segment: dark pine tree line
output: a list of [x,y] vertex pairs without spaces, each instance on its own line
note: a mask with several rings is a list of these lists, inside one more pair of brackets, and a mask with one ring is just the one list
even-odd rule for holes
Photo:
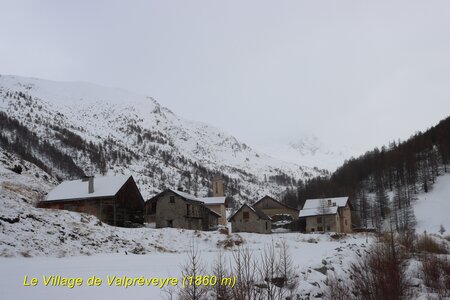
[[[388,147],[376,148],[359,157],[348,160],[329,177],[318,177],[304,181],[299,181],[296,195],[292,190],[286,194],[286,201],[301,208],[306,199],[324,197],[350,196],[353,201],[354,206],[359,218],[360,225],[367,226],[369,222],[377,227],[381,221],[389,216],[394,227],[399,230],[406,228],[411,224],[412,215],[410,203],[418,192],[428,192],[438,176],[447,171],[450,154],[450,116],[424,132],[418,132],[403,142],[392,142]],[[393,201],[389,203],[387,193],[391,193]],[[373,198],[369,201],[369,193]]]
[[0,146],[12,153],[14,153],[23,159],[33,163],[48,173],[57,177],[61,178],[61,173],[56,171],[61,171],[71,177],[80,177],[84,176],[84,172],[75,164],[71,157],[57,149],[51,144],[45,141],[41,141],[36,134],[30,131],[17,120],[9,118],[4,112],[0,112]]

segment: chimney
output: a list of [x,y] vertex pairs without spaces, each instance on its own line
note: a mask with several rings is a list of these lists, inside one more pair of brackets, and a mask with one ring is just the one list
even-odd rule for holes
[[94,176],[89,176],[88,179],[88,192],[90,193],[94,193]]

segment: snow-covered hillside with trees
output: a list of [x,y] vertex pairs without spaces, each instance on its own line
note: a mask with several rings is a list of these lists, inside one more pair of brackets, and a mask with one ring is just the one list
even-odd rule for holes
[[32,161],[51,174],[62,179],[79,177],[85,173],[109,174],[130,173],[134,175],[145,199],[167,187],[181,187],[195,194],[207,195],[212,175],[222,173],[226,182],[228,195],[238,200],[254,201],[266,194],[279,195],[285,191],[287,187],[296,185],[298,181],[322,174],[320,170],[281,161],[258,152],[221,130],[202,123],[182,119],[150,97],[137,95],[120,89],[103,87],[87,83],[76,82],[68,83],[1,75],[0,80],[0,115],[2,122],[0,145]]
[[450,234],[450,174],[444,174],[444,175],[437,177],[435,184],[431,187],[431,192],[420,194],[414,206],[414,211],[417,224],[416,229],[419,233],[426,231],[426,232],[435,234],[440,233],[442,227],[445,231],[442,233]]

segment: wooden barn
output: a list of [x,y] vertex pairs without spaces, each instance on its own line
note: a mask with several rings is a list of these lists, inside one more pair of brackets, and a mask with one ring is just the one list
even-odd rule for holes
[[54,209],[63,209],[78,212],[88,213],[98,217],[101,221],[111,225],[126,227],[136,226],[143,223],[144,201],[132,175],[125,176],[88,177],[84,179],[63,182],[50,192],[45,199],[39,202],[38,207]]

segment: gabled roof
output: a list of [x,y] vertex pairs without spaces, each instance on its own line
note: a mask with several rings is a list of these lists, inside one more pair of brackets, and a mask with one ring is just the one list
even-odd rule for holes
[[245,207],[247,207],[261,219],[266,220],[272,221],[272,219],[264,213],[264,212],[257,208],[252,207],[246,204],[244,204],[228,219],[231,220],[232,220],[237,213]]
[[88,181],[83,181],[82,179],[63,182],[51,191],[48,194],[43,201],[75,200],[79,200],[93,198],[111,197],[115,196],[118,192],[131,176],[132,175],[122,175],[118,176],[114,176],[94,177],[94,193],[88,193]]
[[349,197],[337,197],[333,198],[326,198],[308,199],[306,200],[304,206],[303,205],[303,210],[308,209],[320,208],[321,206],[321,202],[325,200],[327,204],[329,199],[330,201],[331,199],[331,204],[336,203],[337,208],[338,207],[345,207],[347,204]]
[[159,193],[147,201],[153,201],[151,200],[155,199],[162,194],[168,191],[169,191],[176,194],[186,200],[200,202],[204,203],[206,207],[207,206],[210,205],[225,204],[226,198],[227,197],[197,197],[188,193],[172,189],[167,189]]
[[169,190],[183,198],[188,199],[186,200],[197,201],[202,202],[202,200],[201,200],[193,195],[192,195],[188,193],[172,189],[167,189]]
[[338,207],[336,206],[334,207],[327,207],[324,209],[319,208],[305,209],[300,211],[299,216],[300,218],[303,217],[317,216],[326,215],[332,215],[337,213],[338,209]]
[[[326,198],[310,199],[306,200],[302,210],[301,210],[298,217],[305,217],[314,216],[329,215],[336,214],[339,208],[345,207],[348,203],[351,207],[351,203],[349,201],[349,197],[335,197],[333,198]],[[325,202],[325,206],[323,206],[322,202]],[[332,205],[328,205],[329,202]]]
[[[207,207],[208,205],[204,200],[204,199],[208,200],[212,203],[218,202],[219,203],[224,203],[225,199],[222,202],[222,198],[226,198],[227,197],[214,197],[200,198],[185,192],[180,191],[172,189],[167,189],[159,193],[147,201],[147,202],[152,203],[149,201],[156,201],[159,196],[167,192],[171,192],[179,196],[187,201],[191,201],[195,202],[200,205],[205,209],[211,214],[216,216],[218,217],[222,217],[222,215]],[[220,198],[218,199],[215,198]]]
[[222,217],[222,215],[218,213],[211,209],[210,210],[207,206],[205,206],[204,205],[205,209],[207,209],[209,213],[218,217],[218,218]]
[[267,195],[263,197],[252,205],[252,207],[253,207],[260,202],[266,198],[268,198],[277,203],[289,209],[293,209],[294,210],[299,211],[299,209],[292,207],[281,202],[275,199],[274,198]]

